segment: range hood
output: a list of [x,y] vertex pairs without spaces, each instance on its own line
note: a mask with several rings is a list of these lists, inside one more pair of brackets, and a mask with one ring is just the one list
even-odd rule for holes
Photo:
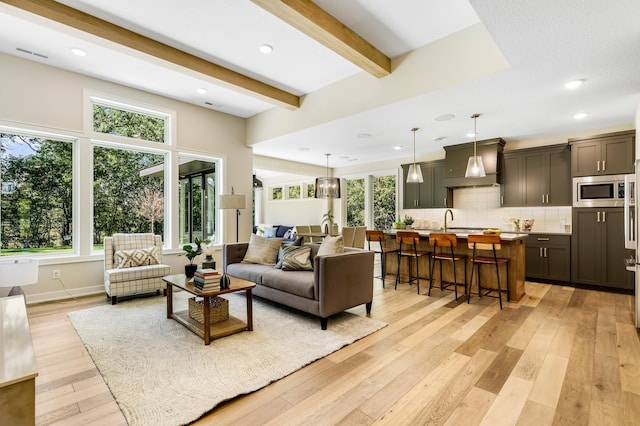
[[473,142],[449,146],[445,146],[445,161],[444,186],[448,188],[473,187],[480,186],[493,186],[502,183],[501,172],[503,160],[503,148],[505,144],[504,140],[500,138],[488,139],[490,140],[477,141],[477,155],[482,157],[485,170],[487,176],[480,178],[466,178],[465,173],[469,157],[473,155]]

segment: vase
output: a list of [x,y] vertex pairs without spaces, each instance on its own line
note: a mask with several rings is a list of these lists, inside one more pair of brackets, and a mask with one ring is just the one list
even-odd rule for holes
[[193,277],[197,269],[197,264],[188,264],[186,265],[185,266],[185,274],[188,279]]

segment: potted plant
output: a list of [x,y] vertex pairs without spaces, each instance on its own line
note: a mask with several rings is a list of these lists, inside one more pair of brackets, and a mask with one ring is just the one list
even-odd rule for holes
[[206,240],[202,240],[198,237],[195,237],[193,244],[186,244],[181,248],[185,251],[185,255],[189,260],[189,264],[185,265],[185,274],[187,278],[192,278],[194,275],[197,268],[197,264],[192,263],[194,258],[202,253],[202,244],[205,243],[206,244],[210,241]]
[[412,227],[410,226],[414,223],[414,219],[410,216],[406,215],[405,216],[403,220],[403,224],[404,222],[405,227]]
[[329,210],[328,212],[323,215],[322,225],[324,225],[324,232],[325,234],[329,234],[333,223],[333,219],[334,217],[332,213],[332,210]]
[[394,229],[405,229],[406,227],[405,223],[398,217],[398,219],[392,225]]

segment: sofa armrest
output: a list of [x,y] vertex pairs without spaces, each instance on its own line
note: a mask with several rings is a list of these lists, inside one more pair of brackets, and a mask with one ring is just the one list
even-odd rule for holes
[[347,309],[363,304],[372,302],[373,294],[373,281],[374,253],[367,250],[352,250],[338,254],[315,256],[314,265],[315,282],[318,294],[320,316],[324,318]]
[[240,242],[238,243],[228,243],[223,245],[222,250],[223,273],[226,273],[227,265],[234,263],[240,263],[243,259],[247,250],[248,246],[248,242]]

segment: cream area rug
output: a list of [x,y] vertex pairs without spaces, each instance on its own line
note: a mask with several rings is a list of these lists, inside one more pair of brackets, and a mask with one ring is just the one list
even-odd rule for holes
[[[175,321],[166,318],[166,300],[163,296],[124,301],[116,305],[106,305],[69,313],[69,317],[130,425],[181,425],[194,421],[223,401],[261,388],[341,348],[386,326],[383,322],[346,312],[330,317],[327,330],[321,330],[319,318],[253,297],[254,329],[214,340],[209,346],[205,346],[203,340]],[[246,320],[246,298],[239,294],[228,294],[230,315]],[[174,293],[174,311],[186,309],[188,293],[183,292]]]

